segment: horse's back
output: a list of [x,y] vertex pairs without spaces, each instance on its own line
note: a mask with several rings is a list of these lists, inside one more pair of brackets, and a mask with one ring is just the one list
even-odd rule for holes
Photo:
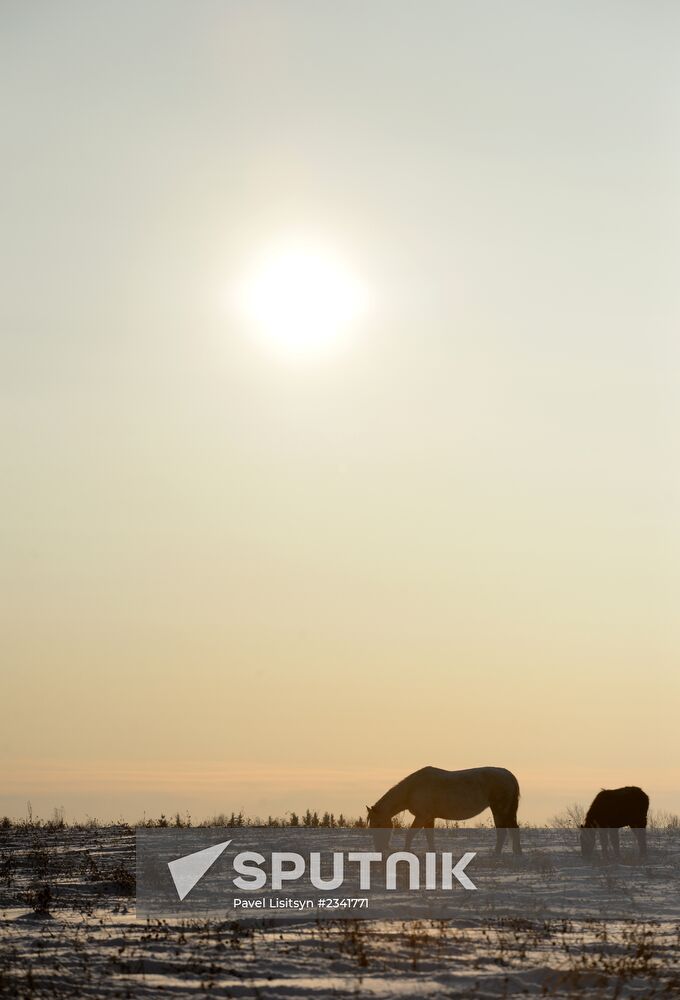
[[623,826],[646,826],[649,803],[649,798],[643,790],[636,786],[627,786],[617,789],[603,789],[595,796],[586,816],[585,825],[616,828]]
[[451,771],[427,765],[408,777],[410,803],[408,808],[416,814],[422,813],[446,819],[464,819],[473,817],[489,806],[515,810],[519,796],[519,786],[516,778],[509,770],[499,767],[478,767]]
[[485,766],[454,770],[448,770],[432,766],[426,766],[412,773],[409,778],[413,779],[420,778],[431,778],[445,780],[452,778],[485,778],[489,780],[498,780],[518,784],[516,777],[511,771],[503,767],[491,766]]
[[433,767],[427,767],[416,773],[444,783],[469,783],[481,785],[491,791],[495,789],[505,789],[519,793],[519,784],[515,775],[506,768],[494,766],[482,766],[450,771]]

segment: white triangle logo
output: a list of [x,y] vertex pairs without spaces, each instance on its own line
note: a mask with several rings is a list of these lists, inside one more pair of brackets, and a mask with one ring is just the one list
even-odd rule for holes
[[184,899],[232,841],[230,840],[182,857],[167,863],[180,900]]

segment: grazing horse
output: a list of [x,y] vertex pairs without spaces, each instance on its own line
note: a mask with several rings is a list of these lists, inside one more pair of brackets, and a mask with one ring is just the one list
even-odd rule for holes
[[580,835],[581,849],[583,857],[592,857],[595,847],[597,830],[599,836],[603,857],[607,856],[609,842],[617,859],[620,857],[619,828],[627,826],[631,827],[637,839],[641,859],[646,855],[646,832],[649,798],[643,790],[635,786],[627,786],[621,788],[608,790],[604,789],[597,794],[588,810]]
[[429,766],[410,774],[390,789],[372,806],[367,806],[369,827],[376,828],[373,835],[376,849],[386,850],[389,844],[393,816],[408,809],[415,817],[406,837],[406,850],[410,849],[411,842],[418,828],[424,828],[430,850],[434,847],[434,823],[436,818],[451,820],[464,820],[474,817],[490,806],[496,828],[496,855],[500,853],[510,828],[514,854],[521,853],[517,816],[520,793],[518,781],[510,771],[499,767],[481,767],[452,771]]

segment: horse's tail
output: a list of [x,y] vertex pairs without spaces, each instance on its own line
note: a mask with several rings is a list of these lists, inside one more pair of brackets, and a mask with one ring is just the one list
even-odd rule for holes
[[518,780],[515,775],[511,772],[513,783],[511,802],[511,811],[516,821],[519,804],[521,794]]

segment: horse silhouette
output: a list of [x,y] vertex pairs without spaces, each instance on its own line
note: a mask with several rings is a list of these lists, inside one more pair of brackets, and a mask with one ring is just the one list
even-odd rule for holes
[[602,789],[596,796],[590,806],[580,830],[581,853],[585,857],[592,857],[596,842],[596,831],[599,836],[603,856],[607,857],[609,843],[616,858],[620,858],[619,829],[626,826],[631,827],[638,843],[641,858],[646,855],[646,832],[649,798],[643,790],[636,786],[627,786],[617,789]]
[[389,843],[393,817],[404,810],[410,811],[415,817],[406,837],[406,850],[410,849],[413,838],[419,828],[424,828],[429,847],[434,848],[434,819],[465,820],[476,816],[488,807],[491,809],[496,829],[496,853],[500,855],[509,829],[515,854],[521,853],[517,816],[520,791],[517,779],[508,769],[497,767],[481,767],[452,771],[429,766],[413,772],[392,787],[372,806],[367,806],[369,827],[373,828],[373,837],[376,849],[386,850]]

